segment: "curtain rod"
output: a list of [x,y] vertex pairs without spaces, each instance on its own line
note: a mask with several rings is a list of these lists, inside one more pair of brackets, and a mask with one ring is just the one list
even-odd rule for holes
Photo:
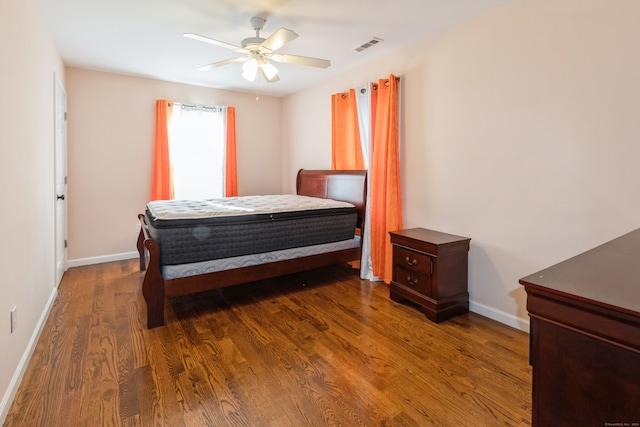
[[[346,98],[350,95],[348,94],[350,93],[346,92],[339,93],[344,100]],[[371,84],[374,90],[377,90],[377,87],[378,83],[374,82],[369,83]],[[360,90],[361,93],[365,93],[367,90],[367,88],[363,87]],[[397,76],[395,78],[396,82],[400,82],[401,78]],[[389,79],[384,79],[387,80]]]
[[[400,82],[400,77],[395,77],[396,82]],[[377,88],[377,83],[373,82],[373,85],[374,89]],[[388,82],[385,82],[385,86],[388,86]],[[385,79],[383,80],[387,80],[389,79]]]
[[181,108],[195,110],[210,111],[214,112],[218,111],[222,111],[223,107],[221,106],[207,106],[199,104],[185,104],[177,102],[174,102],[174,105],[177,105],[181,107]]

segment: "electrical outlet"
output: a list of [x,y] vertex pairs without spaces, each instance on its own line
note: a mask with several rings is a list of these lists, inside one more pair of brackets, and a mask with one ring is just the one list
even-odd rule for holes
[[17,327],[17,306],[15,306],[11,309],[10,316],[10,328],[12,334],[16,329]]
[[140,222],[137,222],[136,225],[136,233],[139,233],[141,229],[141,225]]

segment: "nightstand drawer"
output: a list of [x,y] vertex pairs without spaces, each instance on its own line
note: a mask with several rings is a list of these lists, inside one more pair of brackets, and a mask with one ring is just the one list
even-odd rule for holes
[[432,270],[431,257],[425,254],[407,249],[399,246],[393,246],[393,255],[394,265],[416,272],[426,273],[431,274]]
[[427,296],[431,296],[431,278],[428,271],[426,272],[406,268],[402,266],[396,265],[393,270],[393,281],[397,284],[413,290]]

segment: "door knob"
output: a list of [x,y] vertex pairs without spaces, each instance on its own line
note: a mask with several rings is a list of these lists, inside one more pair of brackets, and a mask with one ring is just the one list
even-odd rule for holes
[[60,195],[57,195],[57,200],[65,200],[65,198],[64,194]]

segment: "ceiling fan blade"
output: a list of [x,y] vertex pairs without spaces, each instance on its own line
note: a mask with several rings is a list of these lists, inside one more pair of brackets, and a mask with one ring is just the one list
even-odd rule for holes
[[286,44],[297,38],[298,34],[291,30],[284,28],[280,28],[269,37],[265,41],[261,43],[261,46],[272,51],[276,51]]
[[316,67],[321,68],[327,68],[331,65],[329,60],[300,56],[284,54],[275,54],[270,57],[275,61],[286,63]]
[[241,47],[233,45],[228,43],[213,39],[207,37],[192,33],[184,33],[183,36],[189,38],[207,43],[215,45],[221,47],[233,50],[240,52],[245,52],[245,50]]
[[205,65],[197,68],[198,70],[203,71],[207,71],[214,68],[234,63],[238,62],[242,62],[246,61],[249,57],[236,57],[238,58],[233,58]]

